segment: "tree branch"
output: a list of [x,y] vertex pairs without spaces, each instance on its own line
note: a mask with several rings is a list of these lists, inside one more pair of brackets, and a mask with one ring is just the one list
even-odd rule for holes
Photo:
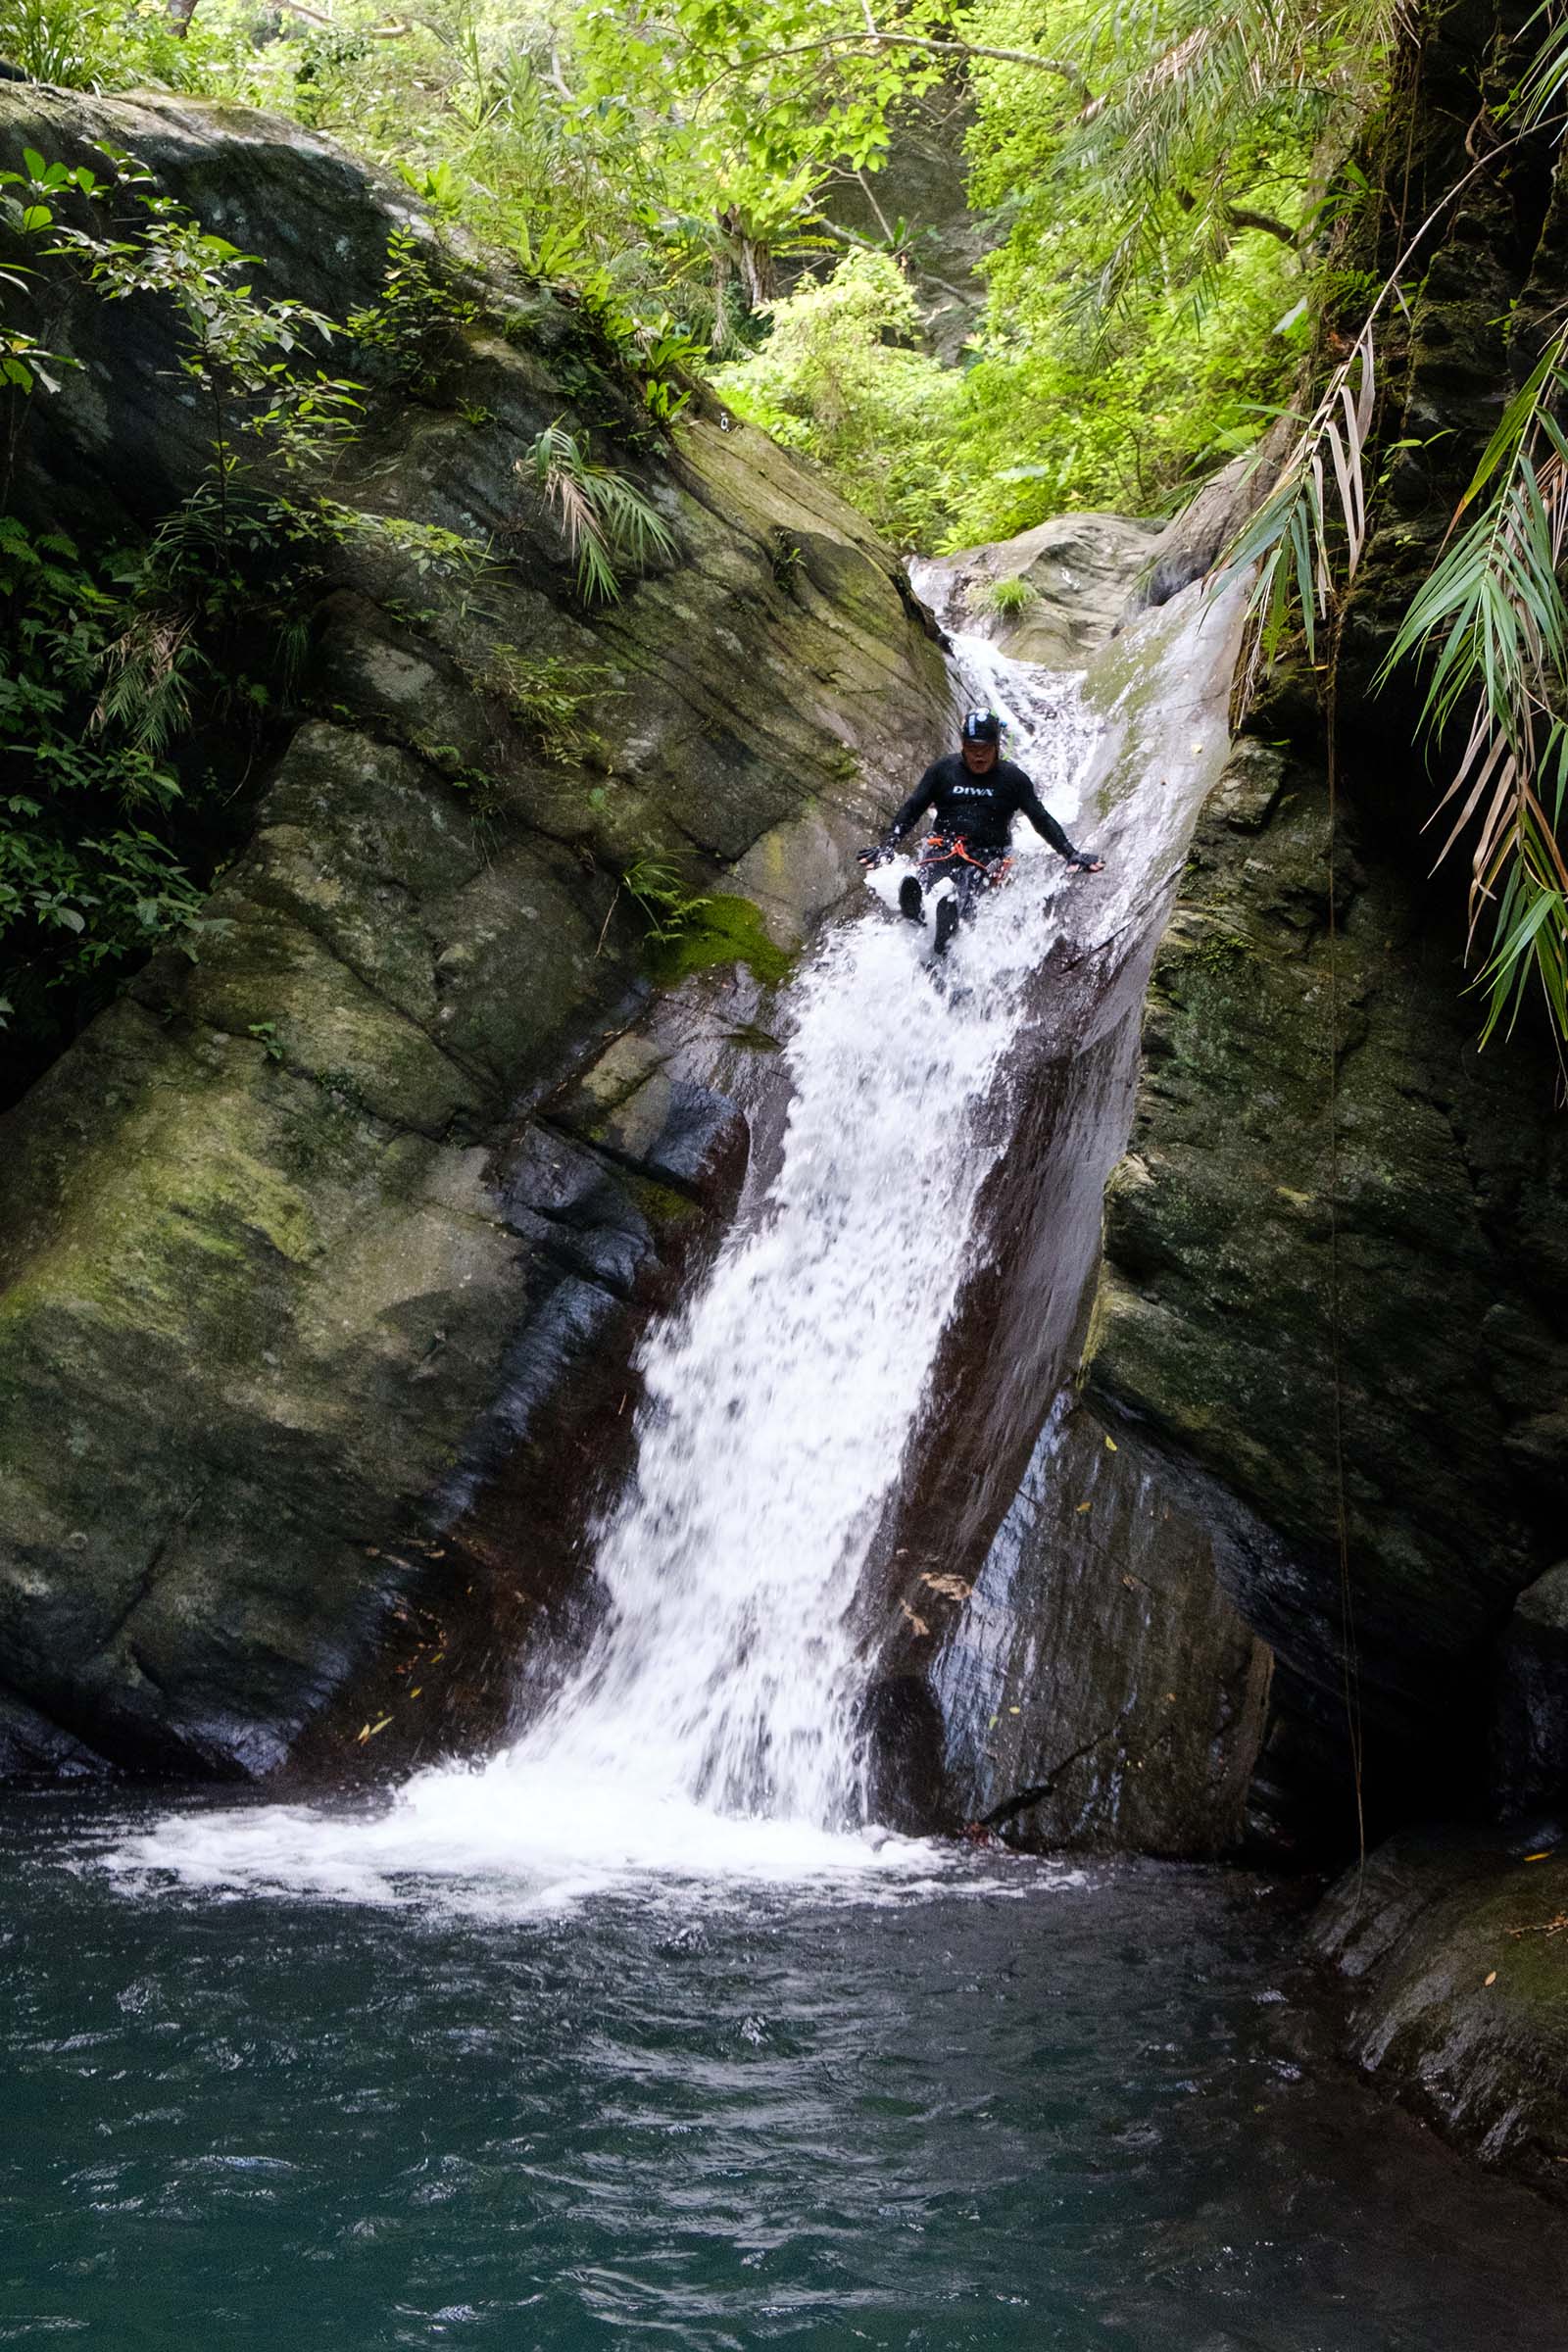
[[[833,240],[864,252],[886,252],[890,248],[828,220],[825,216],[817,214],[808,224]],[[930,270],[915,264],[915,272],[921,283],[936,286],[962,303],[973,305],[979,299],[974,289],[964,290]]]
[[1226,205],[1225,216],[1230,225],[1238,229],[1253,229],[1277,238],[1293,250],[1298,249],[1299,240],[1298,232],[1275,218],[1250,209]]
[[[1276,218],[1252,209],[1232,205],[1227,202],[1221,204],[1220,209],[1228,225],[1237,230],[1252,229],[1273,236],[1293,250],[1299,248],[1299,233]],[[1189,189],[1176,189],[1175,200],[1184,215],[1198,210],[1199,200]]]
[[698,93],[698,105],[727,77],[778,60],[834,49],[898,47],[952,57],[974,57],[1013,63],[1065,79],[1086,105],[1092,102],[1092,93],[1079,68],[1070,61],[1044,57],[1028,51],[983,45],[957,40],[869,30],[858,33],[828,36],[765,51],[726,67]]

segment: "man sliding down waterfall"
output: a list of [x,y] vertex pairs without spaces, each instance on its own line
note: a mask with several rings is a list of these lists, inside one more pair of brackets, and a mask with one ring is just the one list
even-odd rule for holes
[[904,835],[928,808],[934,811],[934,829],[920,845],[917,875],[907,875],[899,888],[900,910],[911,922],[924,923],[925,893],[944,881],[952,885],[936,904],[935,953],[945,955],[960,919],[971,912],[976,897],[1003,884],[1011,868],[1010,840],[1013,817],[1020,812],[1074,869],[1091,873],[1103,871],[1103,860],[1077,849],[1040,801],[1032,783],[1020,767],[1001,757],[1003,722],[995,711],[971,710],[962,720],[959,752],[940,758],[927,770],[879,842],[859,852],[859,862],[869,869],[893,858]]

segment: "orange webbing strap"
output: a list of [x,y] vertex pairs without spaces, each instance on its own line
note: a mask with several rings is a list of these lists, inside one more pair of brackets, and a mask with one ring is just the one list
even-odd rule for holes
[[984,861],[973,857],[962,837],[948,837],[934,834],[926,838],[921,847],[936,851],[949,858],[954,858],[983,867]]
[[922,849],[938,852],[945,857],[970,863],[983,873],[993,886],[1001,883],[1010,871],[1013,861],[1010,855],[1001,853],[993,859],[974,857],[961,837],[949,837],[933,834],[923,840]]

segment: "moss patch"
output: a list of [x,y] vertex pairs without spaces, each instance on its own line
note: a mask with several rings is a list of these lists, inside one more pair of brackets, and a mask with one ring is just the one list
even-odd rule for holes
[[777,986],[789,975],[795,958],[772,940],[754,902],[736,895],[715,895],[706,900],[674,938],[648,942],[644,961],[650,978],[659,986],[669,988],[698,970],[729,963],[745,963],[764,986]]

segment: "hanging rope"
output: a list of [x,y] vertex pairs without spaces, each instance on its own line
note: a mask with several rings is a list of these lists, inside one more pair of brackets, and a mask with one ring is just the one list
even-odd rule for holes
[[1331,1424],[1341,1617],[1342,1679],[1352,1774],[1359,1870],[1365,1874],[1366,1852],[1363,1766],[1364,1751],[1359,1667],[1351,1578],[1345,1468],[1345,1425],[1339,1205],[1340,1180],[1339,1118],[1340,1000],[1338,956],[1339,935],[1337,893],[1338,795],[1337,685],[1342,612],[1337,608],[1331,624],[1325,704],[1328,800],[1328,968],[1329,992],[1328,1081],[1328,1199],[1330,1252]]

